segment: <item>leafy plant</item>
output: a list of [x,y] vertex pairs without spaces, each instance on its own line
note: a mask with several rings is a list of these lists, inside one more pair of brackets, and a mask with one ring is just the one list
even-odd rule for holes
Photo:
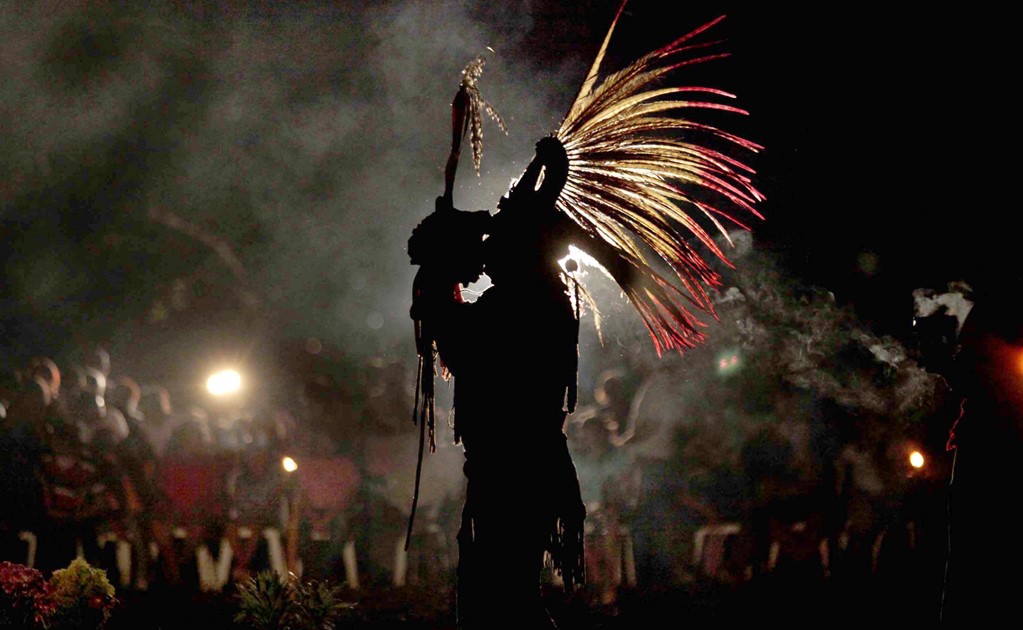
[[293,574],[284,579],[273,571],[261,571],[238,586],[239,610],[234,620],[256,630],[333,630],[337,621],[355,605],[341,600],[340,588],[326,582],[314,581],[303,582]]
[[339,587],[322,581],[295,582],[294,596],[297,609],[297,617],[294,630],[333,630],[337,621],[343,617],[346,612],[354,608],[354,604],[341,600]]
[[118,602],[115,596],[115,589],[108,579],[105,570],[93,567],[82,558],[75,558],[67,568],[54,571],[49,582],[51,590],[49,600],[53,608],[51,628],[65,628],[79,630],[103,628],[109,620],[113,610]]
[[283,630],[290,628],[288,624],[295,611],[296,607],[292,597],[290,581],[281,578],[274,571],[263,571],[242,582],[238,588],[239,612],[235,615],[235,620],[258,630]]
[[0,564],[0,628],[14,627],[27,630],[47,627],[47,621],[53,611],[50,595],[51,587],[41,572],[36,569],[3,560]]

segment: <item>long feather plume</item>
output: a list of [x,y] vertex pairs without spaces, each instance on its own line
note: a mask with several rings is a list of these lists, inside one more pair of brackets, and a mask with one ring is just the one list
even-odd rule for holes
[[467,94],[467,115],[465,120],[470,136],[470,143],[473,155],[473,161],[476,174],[480,174],[483,143],[482,125],[484,112],[496,123],[503,132],[507,133],[507,129],[503,120],[494,107],[482,97],[476,84],[482,73],[486,57],[478,56],[468,63],[462,72],[462,80],[459,88]]
[[[748,229],[742,215],[762,218],[755,205],[764,199],[751,180],[755,171],[741,160],[707,145],[707,139],[749,152],[759,152],[761,145],[692,118],[695,113],[713,111],[746,115],[746,111],[727,102],[735,96],[722,90],[698,86],[674,86],[666,83],[667,76],[682,68],[728,56],[715,50],[721,41],[700,42],[697,38],[720,22],[721,16],[599,81],[600,69],[612,34],[626,3],[622,2],[584,83],[555,136],[564,144],[569,158],[569,175],[556,206],[576,222],[583,235],[580,247],[597,260],[618,283],[641,316],[659,352],[692,348],[703,340],[702,323],[695,312],[716,316],[708,291],[721,283],[718,275],[689,242],[694,238],[727,265],[732,265],[712,234],[719,233],[730,243],[725,223]],[[652,251],[671,270],[662,274],[652,267],[645,252]]]

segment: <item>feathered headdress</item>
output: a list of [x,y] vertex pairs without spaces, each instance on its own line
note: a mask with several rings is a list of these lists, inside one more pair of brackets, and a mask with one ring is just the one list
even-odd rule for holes
[[[565,146],[569,159],[569,174],[555,206],[571,218],[583,234],[581,249],[598,261],[624,291],[641,316],[654,341],[657,352],[689,349],[702,341],[701,324],[693,311],[715,314],[708,290],[720,284],[719,276],[686,239],[694,237],[725,264],[732,264],[700,221],[706,221],[727,240],[728,234],[722,220],[746,228],[737,215],[749,214],[762,219],[754,204],[765,199],[750,180],[755,171],[737,158],[699,142],[697,138],[711,138],[755,153],[761,146],[709,124],[690,119],[685,112],[709,109],[746,115],[746,111],[722,101],[735,96],[710,87],[663,85],[663,80],[676,69],[728,56],[713,50],[721,41],[699,42],[697,38],[724,19],[717,18],[601,80],[598,75],[612,34],[626,3],[622,2],[591,68],[555,137]],[[663,274],[651,267],[643,244],[671,269]]]

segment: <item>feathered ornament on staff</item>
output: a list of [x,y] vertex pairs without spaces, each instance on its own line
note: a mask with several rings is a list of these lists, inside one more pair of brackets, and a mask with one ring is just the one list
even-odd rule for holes
[[[453,206],[453,186],[464,136],[469,133],[475,172],[479,176],[482,154],[482,122],[484,111],[507,133],[505,124],[494,108],[481,95],[477,86],[486,58],[481,55],[469,62],[462,71],[462,80],[451,105],[452,125],[452,143],[445,169],[445,186],[432,219],[434,225],[443,230],[476,232],[481,230],[468,221],[454,219],[457,212]],[[431,332],[425,328],[422,320],[414,316],[416,341],[419,358],[415,412],[413,420],[429,429],[431,451],[435,450],[434,393],[433,388],[436,352],[435,340]],[[410,256],[413,264],[427,263],[438,266],[455,266],[464,255],[460,252],[433,251],[425,252],[415,251],[412,246],[416,241],[413,237],[410,241]],[[424,267],[420,267],[413,284],[413,312],[422,291]],[[473,239],[460,239],[457,234],[451,234],[445,242],[465,242]],[[460,286],[451,287],[457,299],[460,299]]]
[[[731,244],[723,220],[749,230],[736,213],[763,218],[754,205],[765,199],[750,180],[755,171],[743,162],[688,137],[710,137],[755,153],[763,147],[709,124],[700,123],[680,114],[686,111],[713,110],[742,114],[747,111],[721,101],[735,96],[719,89],[695,86],[655,87],[670,73],[684,67],[725,57],[727,53],[713,51],[720,41],[700,42],[696,39],[724,19],[723,15],[597,82],[610,38],[625,6],[623,0],[580,91],[554,136],[564,145],[569,158],[569,177],[555,205],[580,227],[580,247],[612,276],[642,317],[659,354],[666,350],[687,350],[704,339],[694,310],[717,316],[707,290],[720,285],[720,277],[686,240],[693,236],[725,264],[732,265],[711,234],[696,219],[703,216]],[[668,266],[677,283],[652,268],[636,240],[648,247]]]

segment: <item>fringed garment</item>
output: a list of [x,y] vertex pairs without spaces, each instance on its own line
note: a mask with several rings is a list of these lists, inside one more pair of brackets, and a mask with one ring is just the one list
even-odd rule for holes
[[514,627],[549,627],[540,598],[540,578],[546,561],[569,590],[583,582],[583,522],[585,514],[576,472],[568,450],[563,426],[575,395],[578,348],[578,322],[565,283],[549,274],[524,275],[511,282],[496,283],[472,303],[452,304],[436,339],[441,360],[454,376],[454,431],[465,447],[467,488],[460,539],[458,619],[462,628],[493,627],[494,620],[515,621]]

